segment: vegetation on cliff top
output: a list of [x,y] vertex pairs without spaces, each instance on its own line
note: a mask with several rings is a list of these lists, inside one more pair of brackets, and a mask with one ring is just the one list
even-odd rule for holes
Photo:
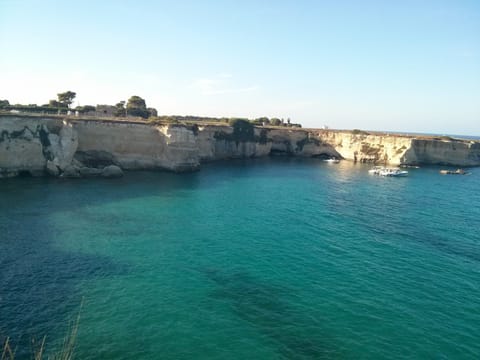
[[121,101],[114,106],[110,105],[90,105],[78,106],[72,109],[71,106],[76,97],[76,93],[72,91],[68,91],[57,94],[57,99],[51,99],[48,104],[39,105],[35,104],[12,104],[7,100],[0,100],[0,111],[9,111],[13,113],[28,113],[54,115],[54,114],[63,115],[67,115],[73,112],[77,115],[83,115],[101,117],[125,117],[129,116],[134,117],[140,117],[145,119],[157,115],[156,109],[152,108],[147,108],[145,100],[138,96],[134,96],[130,97],[125,108],[125,101]]
[[285,119],[275,117],[271,118],[265,117],[266,116],[253,119],[233,117],[224,117],[218,118],[214,117],[167,115],[158,116],[156,108],[147,107],[145,100],[139,96],[135,95],[130,97],[127,101],[120,101],[114,105],[88,105],[78,106],[71,108],[72,103],[76,97],[76,93],[72,91],[66,91],[57,94],[57,99],[50,100],[48,104],[41,105],[33,104],[12,104],[7,100],[0,100],[0,111],[7,111],[13,113],[20,113],[46,115],[61,115],[90,116],[100,118],[106,118],[110,117],[115,118],[138,118],[147,119],[152,123],[171,123],[186,124],[190,123],[205,124],[209,123],[222,124],[231,124],[235,121],[245,121],[258,126],[276,126],[302,128],[301,124],[291,122],[290,118]]
[[251,121],[244,119],[232,119],[227,123],[233,127],[233,132],[229,133],[222,131],[216,131],[214,135],[215,139],[219,140],[234,141],[238,144],[240,142],[258,142],[262,144],[266,144],[268,140],[267,137],[267,133],[266,129],[260,130],[259,136],[255,135],[255,129],[254,125]]
[[0,110],[5,110],[18,113],[19,112],[35,113],[52,114],[66,114],[69,110],[74,98],[76,97],[76,93],[71,91],[67,91],[65,92],[57,94],[57,99],[48,100],[50,103],[39,106],[36,104],[16,104],[12,105],[8,100],[0,100]]

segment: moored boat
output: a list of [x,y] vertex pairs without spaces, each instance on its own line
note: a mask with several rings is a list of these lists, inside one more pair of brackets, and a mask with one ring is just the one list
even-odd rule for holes
[[440,170],[440,174],[446,175],[444,174],[457,175],[465,175],[469,174],[463,169],[458,168],[460,169],[452,170]]
[[380,171],[381,171],[386,168],[385,167],[379,166],[374,166],[372,169],[368,170],[369,173],[375,175],[379,175]]
[[402,170],[399,168],[390,168],[378,166],[376,166],[369,170],[370,174],[382,176],[387,177],[401,177],[408,176],[408,171],[404,170]]
[[384,169],[380,171],[379,175],[381,176],[392,177],[403,177],[408,176],[408,171],[399,169],[400,168],[384,168]]

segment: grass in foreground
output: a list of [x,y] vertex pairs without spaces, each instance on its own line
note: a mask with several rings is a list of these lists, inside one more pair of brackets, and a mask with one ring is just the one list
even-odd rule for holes
[[[45,335],[39,343],[32,338],[32,356],[34,360],[41,360],[45,359],[52,360],[73,360],[80,318],[80,311],[83,304],[83,299],[76,319],[70,322],[68,329],[63,341],[61,349],[46,358],[44,354],[45,350],[46,337]],[[3,345],[0,360],[14,360],[16,356],[17,348],[12,348],[9,336],[7,337]]]

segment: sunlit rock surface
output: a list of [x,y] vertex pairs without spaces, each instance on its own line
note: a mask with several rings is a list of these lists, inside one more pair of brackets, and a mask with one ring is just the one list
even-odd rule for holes
[[356,131],[343,131],[304,129],[256,127],[245,136],[239,136],[229,125],[191,125],[169,124],[160,125],[131,121],[92,120],[52,117],[35,117],[16,115],[0,115],[0,177],[9,177],[21,175],[71,177],[102,176],[108,166],[118,177],[121,170],[157,169],[180,172],[197,170],[202,162],[226,159],[251,158],[270,156],[294,156],[344,159],[363,163],[399,165],[438,164],[458,166],[480,166],[480,141],[451,139],[447,137],[418,137]]

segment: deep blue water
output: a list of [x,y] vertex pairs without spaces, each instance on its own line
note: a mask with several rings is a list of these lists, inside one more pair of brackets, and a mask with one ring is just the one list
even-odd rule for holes
[[26,357],[31,337],[47,336],[47,350],[55,351],[83,300],[76,352],[78,359],[252,359],[347,359],[396,358],[477,359],[480,355],[480,169],[472,167],[470,176],[440,176],[438,167],[411,169],[408,178],[383,178],[367,175],[368,167],[344,162],[334,166],[317,160],[275,159],[225,162],[205,165],[199,173],[187,174],[152,172],[128,173],[124,178],[68,180],[40,178],[9,179],[0,181],[0,337],[10,336],[19,347],[19,358]]

